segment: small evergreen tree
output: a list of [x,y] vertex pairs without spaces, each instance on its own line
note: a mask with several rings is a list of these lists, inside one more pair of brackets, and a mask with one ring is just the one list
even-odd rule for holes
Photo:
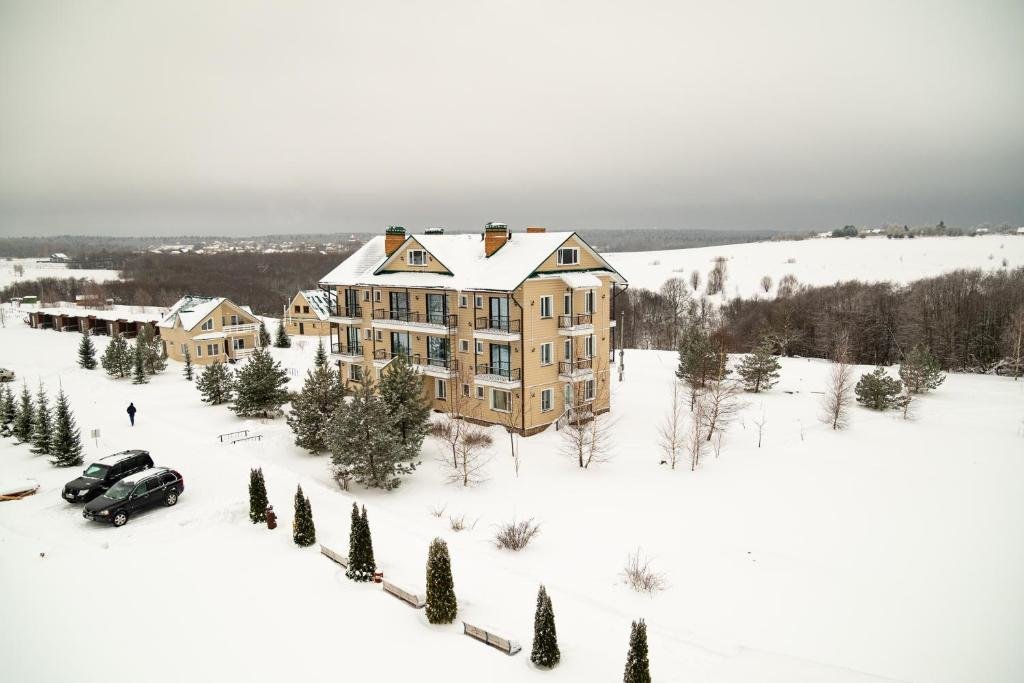
[[268,504],[268,499],[265,484],[264,476],[261,468],[255,468],[250,470],[249,494],[250,506],[249,517],[254,524],[264,522],[266,522],[266,511]]
[[273,358],[268,350],[260,348],[254,351],[245,365],[236,373],[234,404],[230,407],[238,416],[247,417],[261,415],[268,417],[280,410],[281,406],[289,400],[289,395],[286,387],[288,382],[287,374]]
[[455,594],[447,544],[441,538],[435,538],[430,545],[426,570],[426,614],[429,622],[433,624],[445,624],[454,622],[457,612],[457,599]]
[[287,333],[283,319],[280,319],[277,331],[274,346],[280,348],[290,348],[291,344],[290,338]]
[[357,505],[353,503],[351,519],[349,559],[349,564],[346,576],[354,581],[363,582],[371,581],[376,570],[370,530],[365,505],[362,509],[361,516]]
[[4,437],[11,436],[13,425],[17,412],[16,403],[13,391],[5,384],[0,384],[0,432]]
[[890,377],[886,372],[885,368],[878,366],[873,372],[864,374],[855,386],[856,401],[868,408],[881,411],[901,406],[900,397],[902,385],[900,380]]
[[412,459],[418,454],[429,426],[430,404],[425,394],[423,378],[422,374],[414,368],[407,355],[401,353],[384,369],[379,386],[379,393],[393,429],[397,431],[404,454],[404,459]]
[[755,393],[772,388],[778,382],[780,365],[772,351],[771,341],[764,340],[749,354],[744,357],[737,370],[746,391]]
[[133,359],[133,384],[139,384],[148,383],[149,379],[146,370],[146,355],[145,346],[142,339],[137,339],[133,347],[132,355]]
[[310,502],[303,494],[301,486],[298,486],[294,501],[293,538],[295,543],[301,547],[306,547],[315,543],[316,538]]
[[32,442],[32,453],[50,455],[53,423],[47,395],[42,382],[40,382],[35,404],[34,412]]
[[24,382],[23,387],[17,408],[12,431],[18,443],[24,443],[31,440],[33,433],[34,414],[31,395]]
[[314,367],[319,368],[327,367],[328,363],[328,357],[323,342],[322,338],[318,338],[318,347],[314,359]]
[[123,378],[127,376],[131,370],[134,358],[130,352],[126,341],[123,336],[115,332],[101,358],[101,366],[109,375]]
[[203,401],[215,405],[226,403],[232,399],[234,383],[233,375],[230,369],[220,362],[216,362],[204,367],[196,384],[198,389],[201,393]]
[[408,451],[403,447],[399,435],[389,422],[391,418],[383,402],[376,392],[373,384],[368,378],[342,409],[335,412],[328,427],[328,439],[336,478],[346,483],[350,478],[365,486],[390,490],[400,485],[399,476],[415,471],[416,464],[409,460]]
[[698,322],[691,322],[683,331],[678,351],[679,360],[675,374],[677,378],[683,381],[689,389],[690,395],[691,410],[693,409],[698,394],[709,382],[721,379],[728,375],[729,371],[726,367],[726,355],[721,349],[717,349],[713,339]]
[[95,347],[91,339],[92,333],[88,330],[83,334],[78,351],[78,364],[85,369],[95,369],[97,363],[95,355],[96,353]]
[[649,669],[648,650],[646,627],[645,620],[641,619],[632,623],[627,660],[624,674],[623,683],[651,683],[651,677]]
[[552,667],[560,661],[560,653],[558,645],[552,604],[544,586],[539,587],[535,615],[533,645],[531,655],[531,660],[535,665],[548,668]]
[[51,442],[51,464],[60,467],[80,466],[83,462],[80,434],[76,421],[68,403],[66,395],[61,387],[58,394],[55,412],[56,416],[53,435]]
[[291,401],[291,408],[286,419],[295,436],[296,445],[315,454],[329,450],[328,435],[330,420],[335,411],[341,408],[345,393],[344,386],[337,371],[325,363],[307,372],[307,376],[302,391]]
[[259,347],[265,347],[270,346],[271,342],[269,333],[267,329],[264,321],[260,318],[259,327]]
[[143,325],[136,340],[136,347],[142,348],[144,370],[147,375],[156,374],[166,369],[166,353],[165,346],[160,338],[156,336],[153,327],[147,323]]
[[931,354],[927,347],[916,345],[905,357],[899,368],[899,376],[906,386],[908,392],[912,394],[925,393],[936,388],[941,385],[945,378],[938,360]]
[[191,382],[194,374],[192,361],[188,345],[186,343],[184,354],[184,365],[183,374],[186,379]]

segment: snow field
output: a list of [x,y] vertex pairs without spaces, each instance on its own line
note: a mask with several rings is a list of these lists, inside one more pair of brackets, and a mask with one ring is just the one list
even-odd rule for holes
[[[117,270],[95,269],[69,269],[66,264],[60,263],[39,262],[38,258],[13,258],[11,259],[0,259],[0,287],[5,287],[15,282],[46,278],[85,278],[99,282],[119,279],[119,274]],[[19,264],[23,269],[23,274],[19,276],[13,268]]]
[[[147,667],[155,648],[166,646],[176,664],[153,671],[155,680],[334,680],[346,676],[377,679],[620,681],[631,619],[647,619],[653,675],[658,681],[1017,681],[1024,677],[1024,661],[1017,645],[1024,630],[1024,494],[1024,443],[1018,431],[1024,412],[1024,383],[998,377],[955,375],[921,401],[916,422],[855,408],[849,431],[834,433],[815,419],[828,366],[816,360],[784,359],[782,382],[768,394],[745,397],[749,405],[726,439],[721,456],[694,473],[662,467],[655,426],[666,412],[674,353],[627,351],[625,382],[613,386],[614,459],[582,472],[558,452],[559,436],[552,431],[521,441],[523,465],[515,478],[505,433],[497,428],[488,481],[472,490],[445,484],[436,444],[426,440],[422,466],[394,492],[340,491],[329,476],[328,458],[296,450],[284,420],[242,420],[224,407],[205,406],[174,364],[145,386],[76,368],[77,335],[8,325],[0,330],[0,361],[34,386],[41,377],[52,395],[61,381],[77,415],[89,459],[131,447],[149,448],[157,464],[181,470],[187,487],[177,507],[152,510],[118,530],[86,522],[58,493],[77,471],[58,470],[9,439],[0,440],[0,478],[35,478],[42,490],[24,501],[0,504],[0,584],[19,588],[3,594],[4,622],[19,625],[0,638],[0,653],[11,680],[106,679],[103,667],[77,667],[117,642],[119,668]],[[494,625],[519,640],[525,651],[510,658],[461,634],[461,624],[439,627],[374,585],[354,584],[315,547],[299,550],[291,542],[292,497],[299,482],[311,500],[319,541],[346,551],[350,505],[354,499],[368,508],[376,556],[387,577],[420,591],[430,539],[439,535],[449,542],[461,617]],[[535,596],[541,582],[552,596],[563,662],[551,672],[538,672],[528,663]],[[619,578],[626,555],[639,547],[665,575],[669,588],[653,597],[633,593]],[[542,533],[521,553],[498,552],[489,541],[495,525],[513,517],[538,519]],[[248,469],[261,465],[280,526],[273,533],[248,521]],[[292,349],[271,351],[295,371],[290,388],[298,389],[317,345],[315,338],[294,338]],[[438,505],[478,523],[458,534],[428,511]],[[263,442],[220,446],[215,435],[244,428],[264,434]],[[763,409],[768,420],[761,450],[751,421]],[[131,627],[106,630],[120,612],[132,616]],[[133,431],[123,410],[130,400],[140,409]],[[103,430],[98,447],[87,436],[93,426]]]

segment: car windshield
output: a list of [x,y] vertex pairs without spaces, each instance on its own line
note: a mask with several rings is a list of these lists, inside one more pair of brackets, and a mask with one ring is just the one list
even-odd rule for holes
[[87,477],[100,479],[104,478],[109,468],[108,466],[99,464],[92,464],[82,473]]
[[105,497],[115,500],[121,500],[126,498],[134,488],[136,484],[124,481],[122,481],[117,483],[104,494]]

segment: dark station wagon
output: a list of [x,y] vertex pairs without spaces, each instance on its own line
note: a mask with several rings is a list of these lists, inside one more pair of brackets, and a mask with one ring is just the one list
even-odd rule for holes
[[148,451],[136,449],[121,452],[102,458],[88,466],[81,476],[67,483],[63,490],[62,497],[69,502],[87,502],[101,495],[123,478],[152,467],[154,463]]
[[131,516],[149,508],[159,505],[171,506],[175,505],[184,488],[183,477],[177,471],[162,467],[155,467],[125,478],[118,482],[102,495],[87,503],[83,510],[83,517],[88,520],[109,523],[116,527],[123,526]]

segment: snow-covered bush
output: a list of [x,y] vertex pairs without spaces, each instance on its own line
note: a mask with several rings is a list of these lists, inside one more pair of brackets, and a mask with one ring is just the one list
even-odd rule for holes
[[494,536],[494,543],[500,549],[518,551],[526,547],[530,542],[540,531],[540,525],[531,518],[523,521],[513,520],[499,525]]

